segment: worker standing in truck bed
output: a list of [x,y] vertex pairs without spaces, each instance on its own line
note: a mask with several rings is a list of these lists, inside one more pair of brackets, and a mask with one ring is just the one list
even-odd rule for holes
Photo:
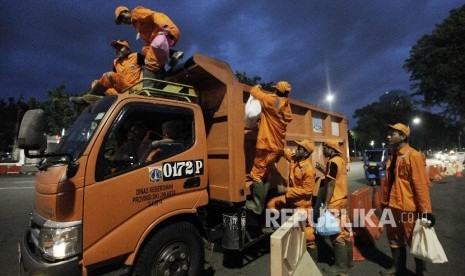
[[280,81],[274,87],[274,93],[266,92],[262,91],[261,86],[257,85],[251,88],[250,92],[252,96],[259,100],[262,108],[262,112],[256,145],[255,157],[252,169],[250,175],[253,181],[251,188],[251,194],[252,198],[246,202],[246,208],[252,211],[256,214],[262,214],[269,187],[269,182],[263,182],[263,177],[267,170],[267,167],[274,164],[279,158],[283,151],[285,144],[285,140],[288,123],[292,121],[292,114],[289,102],[288,95],[291,91],[291,85],[286,81]]

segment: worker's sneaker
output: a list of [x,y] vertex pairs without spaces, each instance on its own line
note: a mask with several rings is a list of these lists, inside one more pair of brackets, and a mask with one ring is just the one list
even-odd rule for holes
[[262,229],[262,233],[267,234],[273,234],[277,229],[278,231],[279,227],[263,227]]
[[85,102],[90,104],[102,98],[104,96],[99,96],[91,94],[87,94],[83,96],[82,97],[83,101],[85,101]]
[[177,51],[172,54],[170,59],[169,64],[170,67],[174,67],[179,61],[180,60],[183,58],[184,54],[185,53],[181,51]]
[[69,97],[69,101],[77,104],[84,104],[86,103],[83,98],[84,97],[77,97],[71,96],[73,97]]

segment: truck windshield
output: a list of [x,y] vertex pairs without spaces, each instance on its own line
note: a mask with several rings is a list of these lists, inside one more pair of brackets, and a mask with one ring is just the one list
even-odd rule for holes
[[107,112],[116,99],[116,96],[107,96],[97,102],[86,107],[81,114],[73,124],[66,134],[56,150],[55,153],[63,154],[67,153],[72,155],[74,160],[81,156],[86,147],[93,136],[95,131],[98,127]]

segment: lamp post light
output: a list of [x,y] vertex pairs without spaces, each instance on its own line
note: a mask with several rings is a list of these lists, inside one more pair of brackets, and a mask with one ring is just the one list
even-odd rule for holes
[[353,138],[354,152],[354,156],[357,157],[356,141],[356,135],[354,131],[353,130],[349,130],[349,132],[352,138]]
[[370,144],[372,147],[372,149],[374,149],[374,145],[375,143],[373,139],[370,143]]
[[412,123],[415,125],[419,125],[421,122],[421,118],[417,117],[415,117],[412,119]]
[[328,92],[328,93],[325,100],[327,101],[329,105],[329,109],[332,110],[332,104],[334,100],[335,96],[334,98],[334,94],[331,94],[331,92]]
[[384,141],[382,144],[382,148],[384,149],[385,145]]

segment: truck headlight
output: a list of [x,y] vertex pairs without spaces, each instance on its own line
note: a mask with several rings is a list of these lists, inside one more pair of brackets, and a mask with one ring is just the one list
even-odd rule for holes
[[81,253],[81,231],[79,226],[73,226],[75,227],[59,228],[41,228],[38,243],[39,248],[43,253],[45,258],[50,260],[54,260],[67,258]]

